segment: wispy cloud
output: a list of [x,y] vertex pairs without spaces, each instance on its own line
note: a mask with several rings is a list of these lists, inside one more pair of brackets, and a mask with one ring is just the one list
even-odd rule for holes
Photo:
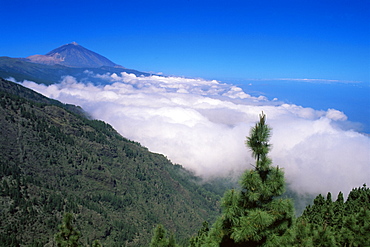
[[101,119],[109,123],[125,137],[138,141],[154,152],[162,153],[174,162],[178,163],[204,177],[208,177],[228,174],[232,170],[239,171],[250,168],[253,160],[244,143],[250,129],[258,119],[258,114],[262,111],[266,112],[268,124],[274,129],[271,141],[273,148],[271,154],[274,164],[284,168],[288,182],[299,192],[318,193],[348,191],[365,183],[370,183],[370,138],[356,132],[340,129],[336,123],[348,120],[344,113],[334,109],[320,111],[291,104],[284,104],[268,100],[264,97],[253,97],[238,87],[216,81],[155,76],[145,77],[138,77],[132,74],[92,75],[106,81],[108,85],[102,86],[81,83],[71,76],[64,77],[63,82],[47,86],[26,81],[22,84],[49,97],[68,103],[80,105],[97,119]]

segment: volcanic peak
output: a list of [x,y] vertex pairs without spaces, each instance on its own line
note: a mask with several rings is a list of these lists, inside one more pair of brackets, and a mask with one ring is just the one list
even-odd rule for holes
[[58,64],[69,67],[84,68],[98,68],[104,66],[113,67],[117,66],[117,65],[105,57],[92,51],[87,49],[75,42],[67,44],[53,50],[44,55],[35,55],[27,57],[26,60],[31,61],[29,62],[51,65]]

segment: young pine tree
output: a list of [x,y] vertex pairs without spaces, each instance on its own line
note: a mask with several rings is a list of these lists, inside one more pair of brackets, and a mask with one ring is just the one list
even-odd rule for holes
[[55,235],[55,240],[56,242],[58,247],[77,247],[81,246],[79,242],[80,234],[73,226],[72,224],[73,216],[71,213],[66,213],[64,216],[63,220],[62,225],[59,226],[60,231]]
[[94,240],[92,244],[92,247],[102,247],[101,243],[97,240]]
[[160,224],[154,229],[154,233],[151,240],[150,247],[176,247],[177,245],[173,234],[170,234],[169,238],[167,235],[167,231],[166,230],[162,224]]
[[215,230],[211,233],[216,239],[220,246],[277,246],[288,245],[289,237],[285,234],[292,224],[294,217],[294,210],[292,201],[288,199],[277,198],[285,192],[285,183],[283,171],[278,167],[271,167],[272,161],[267,155],[271,147],[269,141],[271,128],[266,123],[266,117],[262,112],[259,122],[251,130],[250,135],[247,139],[246,144],[252,151],[252,155],[257,160],[253,170],[249,170],[245,171],[240,182],[241,186],[241,191],[233,190],[226,192],[222,202],[223,210],[223,216],[219,218],[215,224]]
[[207,246],[207,244],[211,242],[211,241],[208,236],[209,234],[209,223],[206,221],[204,221],[201,229],[199,230],[198,231],[197,235],[192,237],[189,242],[189,247],[196,247]]

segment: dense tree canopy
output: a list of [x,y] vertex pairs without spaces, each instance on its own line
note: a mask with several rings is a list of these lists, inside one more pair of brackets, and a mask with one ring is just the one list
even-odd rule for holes
[[150,247],[177,247],[176,242],[173,234],[168,235],[167,231],[162,224],[159,224],[154,230],[153,236],[151,241],[150,243]]
[[98,120],[90,120],[83,115],[80,108],[51,100],[19,85],[0,78],[0,246],[43,246],[52,242],[65,211],[72,213],[76,219],[75,224],[81,233],[80,242],[84,245],[92,246],[93,240],[98,239],[103,246],[149,246],[153,226],[160,222],[177,234],[178,242],[185,242],[196,231],[195,227],[204,221],[214,219],[219,213],[218,201],[220,197],[199,183],[199,178],[179,165],[171,163],[165,156],[149,152],[147,148],[118,134],[110,125]]
[[[202,228],[188,241],[191,246],[370,246],[370,190],[365,186],[353,189],[346,199],[341,192],[334,202],[331,194],[317,196],[312,205],[307,207],[300,218],[294,219],[292,202],[283,195],[285,187],[284,174],[281,168],[273,166],[268,154],[271,147],[269,141],[271,129],[266,123],[266,117],[263,113],[245,141],[256,161],[241,175],[240,188],[228,190],[220,202],[220,197],[212,192],[223,193],[225,187],[215,183],[200,184],[200,179],[178,165],[174,165],[162,155],[150,153],[146,148],[121,136],[109,125],[101,121],[87,119],[79,108],[53,101],[13,83],[0,79],[0,209],[0,246],[43,246],[56,241],[61,246],[101,246],[99,239],[103,246],[148,246],[151,241],[152,227],[160,222],[164,225],[155,229],[151,246],[166,246],[187,245],[187,240],[197,226]],[[65,217],[60,229],[56,228],[64,212],[70,212]],[[165,227],[178,235],[168,234]],[[82,232],[76,231],[72,223]]]
[[79,247],[80,245],[79,240],[80,236],[80,232],[79,232],[74,228],[72,224],[73,216],[71,213],[66,213],[63,218],[63,222],[59,227],[60,231],[55,235],[55,240],[57,244],[57,247]]
[[326,200],[321,194],[316,197],[312,206],[307,206],[301,217],[297,218],[297,232],[295,243],[304,241],[312,246],[370,246],[370,190],[365,184],[360,188],[355,188],[351,190],[346,201],[344,202],[343,192],[339,193],[336,201],[332,201],[330,191],[327,195]]

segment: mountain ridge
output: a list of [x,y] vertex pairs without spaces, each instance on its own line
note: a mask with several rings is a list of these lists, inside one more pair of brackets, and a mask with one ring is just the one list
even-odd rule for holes
[[0,77],[7,79],[13,78],[17,81],[22,81],[26,80],[33,81],[40,84],[50,85],[62,81],[63,77],[69,75],[74,77],[80,81],[86,79],[95,84],[104,84],[106,82],[98,78],[89,76],[90,75],[83,72],[90,71],[96,74],[107,74],[117,73],[115,74],[126,73],[133,74],[137,76],[150,76],[150,73],[143,72],[132,69],[129,69],[121,67],[114,67],[104,66],[97,68],[81,68],[64,66],[60,64],[50,65],[38,63],[33,63],[23,59],[7,57],[0,57]]
[[204,220],[212,221],[219,212],[219,196],[202,186],[199,179],[179,165],[174,165],[163,155],[149,152],[146,148],[121,136],[110,125],[98,120],[90,120],[80,114],[76,114],[63,107],[62,103],[49,99],[16,83],[0,79],[0,219],[2,223],[0,229],[0,246],[41,246],[53,244],[53,235],[58,231],[57,226],[60,222],[64,212],[72,212],[77,220],[76,225],[82,234],[82,242],[89,246],[94,239],[99,239],[104,246],[148,246],[154,225],[162,223],[185,242],[196,230]]
[[[133,69],[126,68],[120,65],[118,65],[101,55],[89,50],[74,42],[61,46],[51,51],[45,55],[33,55],[26,58],[15,58],[4,56],[0,56],[0,77],[7,79],[13,78],[17,81],[22,81],[26,80],[33,81],[39,84],[51,85],[52,84],[61,82],[65,76],[72,76],[79,81],[87,81],[96,84],[107,84],[107,82],[93,75],[99,74],[101,75],[106,74],[110,75],[114,73],[119,74],[124,73],[133,74],[136,76],[151,76],[151,73],[144,72]],[[88,71],[94,73],[85,73]]]
[[36,55],[28,56],[25,60],[30,62],[51,65],[59,64],[67,67],[86,68],[98,68],[103,66],[114,67],[119,66],[105,57],[84,47],[74,42],[67,44],[63,45],[49,52],[44,55]]

